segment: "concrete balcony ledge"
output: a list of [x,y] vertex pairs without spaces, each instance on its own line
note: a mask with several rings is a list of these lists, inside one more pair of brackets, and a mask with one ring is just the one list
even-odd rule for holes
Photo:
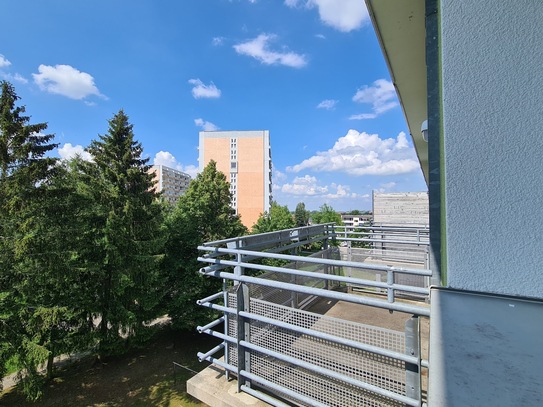
[[192,396],[212,407],[266,407],[270,405],[246,393],[239,393],[237,390],[237,380],[233,380],[227,381],[224,370],[218,367],[211,365],[187,381],[187,392]]

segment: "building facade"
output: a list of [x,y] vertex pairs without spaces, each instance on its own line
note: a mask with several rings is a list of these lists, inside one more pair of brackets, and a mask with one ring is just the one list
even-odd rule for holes
[[256,222],[261,214],[269,210],[272,198],[272,183],[271,152],[269,130],[259,131],[203,131],[199,133],[199,166],[200,172],[213,159],[217,164],[217,169],[225,174],[230,184],[230,189],[233,195],[232,206],[240,216],[242,223],[250,229]]
[[153,173],[156,184],[157,191],[162,193],[162,197],[168,202],[173,204],[177,203],[179,197],[185,193],[190,183],[191,179],[190,175],[178,170],[162,165],[153,165],[148,172]]

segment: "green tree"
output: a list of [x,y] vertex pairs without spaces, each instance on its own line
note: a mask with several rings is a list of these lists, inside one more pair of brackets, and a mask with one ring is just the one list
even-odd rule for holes
[[52,242],[39,243],[41,230],[38,226],[43,225],[52,214],[47,210],[53,206],[49,194],[51,180],[57,170],[56,160],[46,155],[58,145],[51,142],[54,136],[41,133],[48,127],[46,123],[30,124],[30,117],[25,115],[25,106],[16,106],[19,99],[12,84],[4,81],[0,83],[0,257],[0,372],[2,376],[6,360],[16,357],[27,372],[21,383],[28,398],[35,399],[41,395],[41,377],[37,372],[37,365],[54,354],[52,337],[59,315],[63,313],[62,307],[44,297],[54,295],[44,290],[58,268],[52,254]]
[[309,222],[310,213],[306,210],[305,205],[303,202],[301,202],[297,204],[294,217],[296,226],[307,226]]
[[337,226],[338,225],[342,225],[341,215],[334,210],[331,206],[327,204],[323,204],[319,209],[319,211],[313,212],[311,216],[313,224],[319,224],[335,222]]
[[197,300],[219,291],[222,283],[219,279],[204,278],[198,271],[203,265],[197,261],[198,253],[197,247],[205,242],[240,236],[246,234],[247,230],[231,207],[232,196],[225,175],[217,170],[215,161],[211,161],[204,169],[190,184],[185,194],[181,196],[176,207],[167,219],[168,240],[166,245],[164,266],[165,272],[168,276],[167,286],[167,296],[165,300],[165,308],[172,319],[174,327],[182,329],[192,329],[199,323],[209,318],[210,311],[195,304]]
[[269,212],[262,213],[252,228],[252,233],[256,234],[292,228],[295,227],[295,221],[287,206],[281,206],[275,201],[271,203]]
[[146,331],[143,323],[156,317],[162,294],[162,279],[159,265],[163,257],[164,234],[162,228],[163,221],[161,208],[146,158],[142,158],[143,150],[141,143],[136,141],[127,115],[121,110],[109,122],[108,133],[91,142],[87,150],[93,156],[93,162],[81,163],[82,182],[78,183],[79,192],[91,202],[91,211],[86,213],[89,229],[87,238],[93,242],[81,259],[91,275],[89,283],[96,297],[94,315],[100,320],[98,332],[100,356],[119,352],[122,344],[121,334],[137,341]]

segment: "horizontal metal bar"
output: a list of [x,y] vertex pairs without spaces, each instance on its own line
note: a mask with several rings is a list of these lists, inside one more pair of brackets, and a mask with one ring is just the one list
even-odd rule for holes
[[[378,239],[380,240],[369,238],[357,238],[341,237],[340,235],[336,235],[336,240],[341,241],[348,241],[365,242],[381,244],[391,244],[408,245],[425,246],[429,246],[429,241],[404,240],[400,240]],[[388,248],[384,247],[383,250]]]
[[[205,246],[214,246],[231,242],[242,241],[246,238],[258,236],[263,236],[272,235],[277,233],[277,231],[269,232],[263,233],[256,235],[240,236],[238,237],[225,239],[209,242],[204,243]],[[335,221],[331,223],[328,223],[303,227],[294,228],[281,230],[280,232],[292,231],[296,231],[313,228],[316,226],[323,226],[327,227],[326,230],[333,230],[332,226],[335,225]]]
[[387,397],[405,404],[417,407],[421,405],[419,401],[379,387],[341,374],[329,369],[303,361],[287,355],[282,354],[242,340],[239,342],[241,346],[261,353],[300,367],[314,372],[323,375],[339,380],[354,386],[382,396]]
[[266,323],[303,334],[354,348],[360,350],[388,357],[394,359],[403,361],[407,363],[418,364],[419,360],[418,358],[410,355],[388,350],[383,348],[358,342],[344,338],[302,327],[249,312],[241,311],[240,316],[249,318],[258,321]]
[[[345,267],[351,267],[371,270],[400,272],[401,273],[428,276],[432,276],[432,270],[414,269],[390,266],[378,265],[349,261],[327,259],[280,254],[278,253],[259,252],[243,250],[222,248],[218,248],[217,251],[221,253],[249,255],[258,257],[279,259],[288,260],[294,262],[299,262],[323,264]],[[215,261],[199,256],[198,261],[212,263]],[[211,249],[204,246],[199,246],[197,250],[206,251]],[[219,259],[215,259],[216,261],[220,261]]]
[[429,364],[428,360],[422,359],[421,362],[421,366],[425,368],[429,368]]
[[255,277],[235,275],[231,273],[217,271],[207,274],[220,278],[249,283],[292,291],[334,299],[336,300],[349,302],[357,304],[365,305],[419,315],[424,316],[430,316],[430,308],[395,302],[391,303],[384,301],[351,294],[344,293],[323,289],[307,287],[294,284],[264,279]]
[[198,332],[201,333],[201,331],[205,330],[210,329],[224,322],[225,321],[225,317],[223,316],[213,321],[202,327],[197,327]]
[[[232,309],[227,307],[209,302],[200,302],[200,300],[196,302],[198,305],[213,309],[218,311],[227,312],[231,312]],[[235,308],[234,310],[234,314],[236,312]]]
[[227,342],[229,342],[233,344],[237,344],[237,339],[224,334],[210,329],[205,329],[207,330],[202,330],[201,333],[207,334],[214,337],[221,339]]
[[285,394],[302,402],[313,407],[328,407],[327,405],[306,396],[298,393],[290,389],[272,382],[268,380],[244,370],[241,370],[239,374],[261,385],[272,389],[278,392]]
[[[396,284],[392,285],[385,283],[369,280],[361,279],[350,277],[338,276],[331,274],[327,274],[280,267],[254,264],[250,263],[232,261],[228,260],[220,260],[220,263],[227,266],[238,265],[245,268],[268,271],[304,277],[315,278],[326,280],[346,283],[356,285],[362,285],[386,289],[393,288],[399,291],[410,292],[430,296],[429,288],[426,288]],[[211,266],[203,268],[199,271],[205,274],[217,271],[224,268],[217,268],[215,264]]]
[[281,401],[266,394],[251,388],[246,385],[241,385],[240,388],[243,391],[273,406],[278,407],[291,407],[291,405],[281,402]]
[[214,355],[217,352],[223,349],[224,349],[224,343],[222,343],[209,350],[207,353],[200,355],[200,353],[198,353],[198,357],[200,361],[204,360],[210,356]]
[[219,298],[223,298],[224,292],[225,291],[222,291],[217,293],[200,300],[197,301],[197,304],[199,304],[199,302],[210,302],[215,300]]

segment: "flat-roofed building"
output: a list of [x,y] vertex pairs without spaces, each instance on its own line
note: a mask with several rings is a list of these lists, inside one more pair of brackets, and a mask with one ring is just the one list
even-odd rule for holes
[[262,213],[269,210],[272,198],[272,176],[270,139],[268,130],[259,130],[257,131],[203,131],[199,133],[199,168],[201,172],[212,159],[217,163],[217,169],[225,174],[230,185],[230,189],[233,195],[232,206],[240,216],[242,223],[250,229],[256,222]]
[[181,171],[162,165],[154,165],[150,168],[149,172],[153,174],[156,182],[156,187],[157,191],[162,193],[162,197],[168,202],[173,204],[177,203],[179,197],[185,193],[190,183],[191,179],[190,175]]

